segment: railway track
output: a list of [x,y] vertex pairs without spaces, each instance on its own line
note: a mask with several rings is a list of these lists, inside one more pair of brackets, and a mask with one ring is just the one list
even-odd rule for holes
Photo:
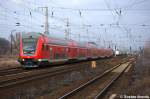
[[[65,73],[80,69],[85,68],[85,66],[78,67],[74,65],[69,66],[63,65],[64,66],[60,66],[48,68],[49,67],[41,69],[26,70],[21,72],[8,74],[7,71],[5,73],[7,74],[2,76],[0,74],[0,90],[6,88],[6,87],[10,87],[15,85],[23,83],[34,80],[42,78],[54,76]],[[7,70],[10,71],[12,70]]]
[[[0,76],[11,75],[11,74],[15,74],[23,72],[32,71],[37,70],[35,69],[39,70],[42,69],[40,70],[45,69],[52,68],[55,66],[49,67],[39,68],[25,69],[20,66],[20,67],[7,68],[1,69],[0,70]],[[62,64],[59,65],[59,64],[54,67],[58,66],[60,66],[71,64],[74,64],[82,62],[89,62],[87,61],[79,61],[75,62],[65,63],[61,65]]]
[[[0,69],[0,76],[11,75],[11,74],[15,74],[23,72],[30,71],[37,69],[43,69],[52,68],[50,67],[41,68],[27,69],[29,70],[24,69],[20,66],[19,68],[18,66],[16,67],[6,68]],[[76,61],[63,64],[57,65],[55,67],[57,66],[61,66],[71,64],[75,64],[79,63],[92,61],[92,59],[90,60],[88,60]],[[51,66],[53,67],[55,66]],[[96,58],[96,60],[97,60],[97,59]],[[102,60],[102,59],[101,58],[101,60]],[[103,60],[104,60],[104,59],[103,58]],[[105,58],[105,60],[106,60],[106,59]]]
[[[19,68],[17,69],[18,68],[10,69],[9,71],[9,69],[3,72],[2,70],[0,73],[0,90],[6,88],[6,87],[10,87],[15,85],[23,83],[34,80],[43,78],[48,77],[54,76],[65,73],[80,69],[85,68],[85,66],[80,66],[82,67],[78,66],[79,67],[75,66],[69,66],[63,65],[65,66],[61,66],[49,68],[40,69],[28,70],[19,70]],[[123,59],[124,61],[127,59]]]
[[106,93],[107,91],[110,87],[124,72],[131,64],[134,59],[129,60],[131,61],[125,62],[123,63],[113,67],[114,68],[110,68],[110,69],[105,71],[104,73],[93,78],[87,82],[74,89],[60,97],[58,98],[61,99],[79,99],[77,98],[84,99],[102,99],[102,98]]
[[[8,75],[15,74],[28,71],[32,71],[38,69],[36,70],[40,69],[43,70],[41,69],[46,69],[51,68],[51,67],[38,68],[34,68],[30,69],[27,70],[23,68],[21,66],[19,67],[8,68],[0,69],[0,76],[3,76]],[[81,61],[76,61],[68,63],[60,64],[52,66],[52,68],[55,66],[55,67],[58,66],[61,66],[71,64],[75,64],[85,62],[92,61],[90,60],[83,60]]]
[[0,76],[8,75],[15,74],[26,71],[28,70],[25,70],[20,67],[15,67],[13,68],[1,69],[0,72]]

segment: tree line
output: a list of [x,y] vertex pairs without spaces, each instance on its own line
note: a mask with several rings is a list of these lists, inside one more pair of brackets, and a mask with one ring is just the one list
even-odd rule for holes
[[10,44],[11,46],[10,41],[6,40],[8,39],[2,38],[0,36],[0,55],[3,55],[10,54]]

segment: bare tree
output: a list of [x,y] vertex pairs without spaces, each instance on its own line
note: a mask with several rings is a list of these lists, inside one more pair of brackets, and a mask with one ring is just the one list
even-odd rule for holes
[[17,34],[10,35],[11,39],[11,54],[14,55],[19,53],[19,45],[20,41],[19,43],[20,39],[19,41],[20,37],[19,39],[19,33],[15,33]]
[[10,51],[10,42],[4,38],[0,38],[0,55],[4,55],[9,53]]

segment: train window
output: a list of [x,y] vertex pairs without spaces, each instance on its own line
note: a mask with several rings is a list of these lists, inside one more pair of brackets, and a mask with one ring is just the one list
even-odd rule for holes
[[61,53],[55,53],[54,58],[57,59],[62,59],[66,58],[66,54],[64,53],[59,54]]
[[44,50],[44,44],[42,44],[42,50]]
[[65,52],[69,52],[69,48],[64,49],[67,51]]
[[59,55],[60,54],[55,53],[55,59],[58,59]]
[[68,52],[72,51],[71,50],[71,48],[68,48]]

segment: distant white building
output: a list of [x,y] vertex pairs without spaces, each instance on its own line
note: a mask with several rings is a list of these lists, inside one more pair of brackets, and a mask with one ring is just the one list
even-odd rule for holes
[[120,54],[119,50],[115,50],[115,56],[116,56]]

